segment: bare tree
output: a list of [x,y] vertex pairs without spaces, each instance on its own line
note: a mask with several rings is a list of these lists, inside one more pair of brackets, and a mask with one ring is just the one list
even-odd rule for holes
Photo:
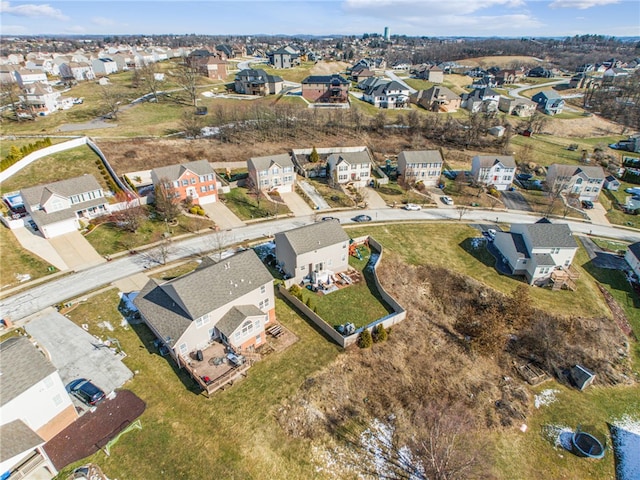
[[118,227],[130,232],[135,233],[147,217],[146,211],[140,204],[137,198],[130,199],[126,198],[126,194],[122,192],[116,196],[121,198],[121,201],[126,203],[125,207],[113,214],[113,219]]
[[459,218],[459,221],[461,221],[464,215],[469,212],[469,207],[462,205],[458,205],[460,206],[456,206],[456,210]]
[[139,68],[140,81],[144,88],[150,92],[157,103],[161,100],[158,95],[160,89],[161,83],[157,74],[159,73],[157,64],[154,61],[145,65],[140,69]]
[[197,94],[197,88],[198,72],[196,66],[185,62],[179,65],[174,79],[187,96],[187,100],[190,105],[196,106]]
[[7,103],[2,102],[4,105],[8,105],[15,116],[15,119],[19,122],[24,120],[18,113],[19,108],[21,107],[21,103],[19,99],[19,94],[20,90],[18,84],[15,82],[0,82],[0,98],[7,98]]
[[193,112],[187,111],[183,113],[180,125],[186,137],[195,138],[200,137],[202,130],[202,122],[200,118]]
[[100,96],[101,100],[101,104],[105,112],[105,116],[114,120],[116,120],[119,112],[120,106],[123,100],[123,96],[112,86],[101,86],[101,91]]
[[171,181],[164,177],[160,179],[158,184],[155,189],[154,198],[155,209],[161,220],[168,221],[173,221],[178,215],[180,211],[179,199]]
[[260,187],[257,183],[250,175],[246,181],[245,185],[249,193],[255,197],[258,208],[260,207],[260,203],[262,194]]

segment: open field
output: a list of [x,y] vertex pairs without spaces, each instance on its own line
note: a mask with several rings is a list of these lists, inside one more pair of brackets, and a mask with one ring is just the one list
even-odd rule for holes
[[50,267],[54,270],[49,271],[50,265],[40,258],[23,249],[11,231],[3,225],[0,225],[0,269],[2,273],[0,283],[2,289],[16,286],[20,283],[16,276],[28,274],[32,280],[55,272],[56,268]]
[[478,66],[484,68],[488,68],[492,66],[497,66],[503,69],[513,68],[514,63],[519,66],[524,65],[536,66],[540,64],[540,60],[530,56],[483,56],[485,57],[466,58],[468,59],[461,60],[457,63],[473,67]]

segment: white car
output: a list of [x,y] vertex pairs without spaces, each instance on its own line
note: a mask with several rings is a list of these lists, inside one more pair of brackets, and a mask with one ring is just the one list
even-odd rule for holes
[[406,210],[421,210],[421,206],[416,204],[410,203],[409,203],[404,206],[405,211]]
[[454,205],[454,203],[453,199],[449,196],[442,196],[441,199],[443,203],[450,206]]

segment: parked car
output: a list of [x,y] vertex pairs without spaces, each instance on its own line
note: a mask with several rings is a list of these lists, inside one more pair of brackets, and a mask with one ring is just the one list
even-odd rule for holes
[[330,216],[326,216],[321,218],[322,221],[338,221],[336,222],[340,223],[340,220],[338,218]]
[[82,378],[74,381],[68,386],[69,391],[75,396],[88,405],[93,406],[102,401],[105,397],[104,391],[87,379]]
[[371,217],[367,215],[361,214],[362,215],[358,215],[352,219],[355,222],[366,222],[371,221]]
[[443,203],[450,206],[454,205],[454,203],[453,199],[449,196],[442,196],[440,198]]
[[31,228],[35,231],[39,231],[39,229],[37,225],[33,220],[29,220],[28,223]]
[[593,202],[586,200],[585,200],[581,202],[583,208],[586,209],[590,209],[594,208],[594,206]]
[[406,210],[421,210],[421,206],[413,203],[407,203],[403,208]]
[[495,238],[497,231],[494,229],[490,228],[491,229],[487,229],[486,233],[487,239],[489,242],[492,242]]

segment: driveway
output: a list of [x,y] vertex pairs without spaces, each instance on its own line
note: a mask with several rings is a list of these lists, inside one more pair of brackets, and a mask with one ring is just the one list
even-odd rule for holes
[[13,229],[12,231],[21,246],[35,255],[41,258],[61,271],[69,270],[69,267],[65,261],[49,241],[40,235],[25,227],[19,227],[21,228]]
[[330,209],[330,207],[328,204],[312,185],[305,181],[301,180],[298,184],[316,206],[317,210]]
[[295,192],[281,192],[280,195],[282,199],[287,206],[292,212],[296,216],[307,216],[313,214],[313,209]]
[[393,81],[395,81],[399,83],[409,90],[410,93],[412,94],[417,92],[417,90],[411,87],[407,84],[392,71],[390,70],[385,70],[385,75]]
[[510,210],[514,210],[527,211],[532,212],[533,210],[525,198],[522,194],[516,191],[503,191],[501,194],[501,198],[506,208]]
[[222,230],[227,230],[244,226],[246,224],[240,219],[222,202],[218,201],[213,203],[206,204],[201,206],[212,221]]
[[106,262],[105,258],[98,254],[93,247],[79,231],[76,231],[52,238],[48,240],[53,247],[63,259],[70,269],[77,271]]
[[606,216],[606,211],[604,207],[598,202],[594,202],[594,207],[591,209],[585,211],[592,223],[597,224],[610,226],[610,222]]
[[370,187],[366,187],[364,191],[365,197],[365,201],[368,205],[367,208],[374,209],[386,208],[387,206],[386,202],[378,193],[375,189]]
[[594,266],[605,269],[628,270],[629,266],[625,259],[615,254],[604,251],[587,236],[577,236],[584,247]]
[[[117,355],[101,341],[50,307],[44,311],[25,325],[26,330],[48,353],[51,361],[58,370],[62,380],[65,385],[78,378],[88,378],[107,393],[120,387],[134,375],[122,362],[123,356]],[[110,336],[109,328],[105,328],[104,339]]]

